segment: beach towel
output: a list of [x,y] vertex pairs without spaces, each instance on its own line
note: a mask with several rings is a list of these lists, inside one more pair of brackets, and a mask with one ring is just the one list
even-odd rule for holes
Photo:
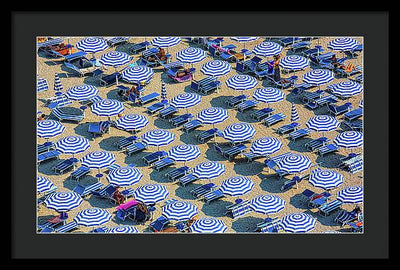
[[351,63],[349,63],[345,69],[345,72],[351,72],[354,68],[355,70],[355,65]]
[[126,210],[133,206],[137,204],[137,202],[134,198],[133,200],[127,202],[118,206],[117,208],[116,206],[116,210],[120,210],[121,209]]

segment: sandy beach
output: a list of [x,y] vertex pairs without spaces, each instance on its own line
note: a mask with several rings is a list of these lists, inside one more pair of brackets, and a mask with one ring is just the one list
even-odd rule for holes
[[[225,174],[210,181],[220,186],[222,181],[232,176],[241,175],[249,177],[256,185],[250,192],[240,197],[242,199],[251,199],[259,195],[266,194],[278,195],[286,201],[285,209],[270,217],[282,217],[289,213],[302,212],[308,213],[317,218],[316,228],[309,233],[319,233],[337,231],[345,231],[334,220],[337,213],[324,217],[302,204],[298,195],[306,188],[319,193],[325,190],[312,186],[307,180],[299,183],[298,187],[282,192],[280,188],[284,181],[291,178],[280,178],[272,175],[264,164],[264,159],[248,162],[239,156],[231,162],[218,154],[214,148],[212,141],[201,144],[196,140],[195,135],[211,127],[211,125],[205,125],[194,131],[186,133],[174,127],[166,120],[161,119],[155,115],[148,115],[145,108],[153,103],[135,107],[131,102],[125,102],[124,115],[136,113],[146,116],[150,123],[137,135],[155,129],[165,129],[175,134],[175,142],[159,148],[166,151],[175,145],[186,144],[197,145],[201,151],[200,157],[185,164],[190,167],[207,160],[218,161],[226,166]],[[157,147],[151,146],[143,152],[129,156],[115,147],[114,143],[122,138],[131,135],[128,132],[112,127],[108,133],[94,139],[88,131],[88,124],[108,119],[106,117],[96,116],[89,108],[85,110],[85,118],[80,123],[64,122],[65,132],[48,140],[54,142],[63,137],[71,135],[78,135],[89,139],[91,147],[85,152],[74,156],[79,159],[89,152],[97,150],[105,150],[115,154],[117,164],[124,166],[133,163],[143,174],[143,178],[133,188],[146,184],[158,183],[167,187],[170,195],[166,198],[186,201],[198,206],[198,218],[214,217],[223,221],[228,227],[227,233],[253,233],[257,223],[261,222],[268,216],[254,212],[235,220],[224,214],[226,206],[234,202],[235,197],[228,196],[208,204],[196,199],[191,195],[190,190],[208,181],[201,180],[183,187],[169,181],[164,176],[169,170],[183,165],[182,161],[173,166],[158,172],[146,166],[142,159],[146,154],[156,151]],[[290,123],[291,103],[295,104],[300,118],[299,122],[302,128],[309,118],[319,114],[328,114],[326,107],[314,110],[307,109],[298,97],[290,93],[290,88],[282,91],[286,94],[285,100],[268,105],[278,112],[285,114],[288,118],[270,128],[250,118],[252,110],[241,112],[227,106],[225,100],[240,93],[228,87],[224,82],[230,77],[239,73],[235,70],[236,63],[230,63],[233,70],[218,79],[223,83],[219,91],[208,95],[203,95],[201,103],[189,109],[194,116],[203,109],[211,107],[221,107],[228,110],[229,119],[214,126],[222,130],[230,124],[240,122],[250,123],[257,129],[253,140],[269,136],[278,138],[284,145],[275,155],[290,152],[306,155],[314,164],[319,163],[321,168],[335,170],[344,176],[343,184],[329,191],[335,198],[338,191],[346,187],[355,186],[363,186],[363,172],[350,173],[338,168],[339,158],[349,154],[350,150],[340,148],[338,152],[321,157],[305,149],[304,144],[308,139],[301,139],[291,142],[286,135],[278,135],[274,130],[282,125]],[[98,78],[90,77],[66,76],[69,72],[63,67],[61,59],[44,57],[40,52],[37,58],[37,75],[48,80],[49,90],[37,93],[37,110],[49,115],[52,110],[44,106],[43,100],[54,96],[54,74],[58,73],[65,92],[69,88],[77,85],[86,84],[97,86],[100,97],[120,100],[116,85],[108,87],[100,86]],[[115,204],[88,195],[80,206],[68,212],[68,222],[81,210],[93,207],[97,207],[108,210],[114,217],[105,226],[112,227],[119,225],[133,225],[141,232],[148,232],[150,221],[140,224],[127,219],[124,223],[115,218]],[[162,80],[166,82],[167,99],[170,99],[183,92],[191,92],[190,82],[174,83],[170,81],[160,67],[155,67],[154,75],[149,84],[145,86],[145,93],[160,92]],[[37,175],[47,177],[58,187],[57,191],[71,191],[78,184],[69,178],[71,171],[56,175],[52,168],[60,161],[54,160],[39,165]],[[128,53],[128,49],[131,44],[141,42],[145,40],[149,41],[154,37],[131,37],[128,44],[119,45],[94,54],[97,59],[106,52],[115,50]],[[37,213],[38,223],[58,214],[40,204]],[[168,48],[167,52],[172,55],[172,61],[176,60],[176,53],[189,46],[197,46],[183,41],[178,45]],[[199,80],[206,77],[200,70],[202,64],[214,59],[208,53],[206,59],[193,65],[196,70],[195,79]],[[360,100],[364,98],[362,93],[345,100],[339,100],[338,105],[351,101],[353,108],[358,108]],[[317,40],[312,40],[312,48],[318,43],[328,52],[327,43],[337,37],[322,37]],[[79,181],[84,185],[95,183],[97,170],[92,171]],[[257,88],[273,86],[263,79],[254,89],[245,91],[250,97]],[[363,66],[363,53],[347,61],[357,65]],[[244,44],[226,37],[224,44],[233,44],[242,49]],[[154,219],[160,216],[163,202],[158,202],[153,215]],[[324,135],[333,141],[341,129],[335,131],[325,132]],[[264,38],[246,43],[246,48],[250,49],[262,42]],[[67,39],[74,46],[83,37],[71,37]],[[308,66],[304,71],[296,72],[300,84],[303,74],[311,70]],[[80,227],[72,233],[87,232],[93,228]],[[308,138],[318,138],[323,134],[313,131]],[[352,210],[355,204],[343,204],[342,209]],[[217,144],[227,142],[222,137],[216,137]],[[108,184],[105,173],[100,180],[104,185]],[[345,78],[335,78],[330,84],[346,80]],[[260,103],[256,109],[267,108],[268,104]],[[47,140],[38,136],[37,143],[42,144]],[[106,75],[115,71],[112,67],[107,67]],[[133,62],[140,58],[140,54],[132,55]],[[61,154],[60,160],[67,158],[71,155]],[[74,102],[71,106],[79,108],[81,104]],[[281,55],[286,56],[287,48],[283,48]],[[358,153],[362,152],[362,147],[352,150]],[[359,43],[363,43],[362,38],[354,37]],[[123,81],[118,84],[130,86]],[[343,57],[341,53],[337,53],[338,58]],[[342,115],[336,118],[342,122]],[[320,89],[327,89],[324,84]],[[359,204],[364,212],[363,204]],[[250,148],[250,142],[245,144]],[[289,76],[283,73],[282,77]],[[186,109],[179,112],[185,113]],[[116,121],[116,116],[111,118]]]

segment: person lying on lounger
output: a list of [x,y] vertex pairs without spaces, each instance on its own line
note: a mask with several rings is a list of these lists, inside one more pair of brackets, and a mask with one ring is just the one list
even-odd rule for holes
[[117,203],[119,205],[125,202],[125,198],[119,191],[117,187],[113,195],[113,197]]
[[150,56],[146,59],[151,62],[158,60],[157,59],[157,58],[161,60],[162,61],[166,61],[167,59],[167,57],[164,49],[163,48],[159,48],[161,49],[156,53],[156,57],[152,56]]
[[180,78],[185,76],[190,73],[190,69],[189,68],[185,68],[183,71],[177,72],[177,77]]
[[345,66],[341,64],[337,61],[337,59],[336,55],[334,55],[331,60],[331,62],[334,67],[334,68],[338,68],[343,69],[345,68]]

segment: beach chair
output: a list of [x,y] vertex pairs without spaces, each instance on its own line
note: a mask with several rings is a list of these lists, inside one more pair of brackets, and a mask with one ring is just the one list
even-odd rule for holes
[[287,124],[282,126],[277,129],[276,130],[277,133],[282,135],[288,133],[292,132],[297,130],[297,129],[300,125],[299,123],[293,122],[294,123]]
[[82,77],[88,74],[100,75],[103,71],[99,69],[98,68],[93,62],[85,58],[81,58],[81,59],[85,59],[80,61],[82,63],[79,63],[79,60],[74,61],[70,62],[64,62],[63,64],[65,68],[66,69]]
[[191,169],[187,166],[183,166],[183,167],[176,168],[166,173],[165,176],[166,177],[171,180],[174,181],[187,174],[190,170]]
[[350,231],[353,232],[362,232],[363,230],[363,221],[357,221],[355,222],[349,222],[348,224],[350,228]]
[[284,47],[286,47],[293,44],[301,41],[300,37],[283,37],[278,39],[275,41]]
[[53,142],[48,142],[41,144],[37,145],[37,154],[42,154],[40,153],[47,152],[53,150],[55,150],[55,146]]
[[306,143],[305,144],[306,149],[310,151],[313,151],[323,146],[331,140],[325,137],[319,137],[321,138],[313,139],[311,140]]
[[284,176],[290,174],[285,171],[282,171],[278,166],[277,161],[273,160],[269,160],[268,162],[267,159],[265,163],[266,165],[269,169],[274,171],[274,173],[278,175],[281,179]]
[[240,112],[242,112],[249,109],[256,107],[259,102],[260,101],[254,100],[246,100],[242,102],[235,106],[236,109]]
[[332,196],[330,193],[325,191],[319,194],[317,194],[311,197],[308,201],[308,207],[313,208],[317,208],[326,203],[328,199]]
[[52,115],[58,119],[60,121],[68,121],[79,122],[83,120],[84,118],[84,113],[81,109],[79,112],[79,114],[75,114],[67,112],[65,109],[65,107],[63,108],[56,108],[51,111],[51,115]]
[[341,226],[343,226],[351,222],[357,221],[358,217],[358,215],[357,211],[354,210],[350,211],[342,210],[336,217],[334,221],[338,223]]
[[187,174],[183,176],[178,179],[177,183],[182,186],[186,186],[187,184],[192,183],[199,179],[199,178],[195,176],[191,173],[190,173],[188,174]]
[[361,154],[351,153],[349,155],[344,157],[340,158],[339,168],[345,168],[352,164],[353,164],[358,161],[362,160],[362,156]]
[[105,168],[105,172],[108,174],[109,174],[113,171],[121,167],[119,164],[114,163],[110,165]]
[[178,73],[183,71],[183,69],[176,68],[172,68],[167,70],[167,76],[172,80],[175,82],[179,82],[177,83],[189,81],[193,79],[193,75],[195,72],[195,68],[191,68],[189,69],[189,73],[181,77],[178,76]]
[[50,150],[52,151],[45,152],[37,155],[37,161],[39,164],[44,161],[47,161],[53,159],[58,159],[58,156],[62,153],[57,150]]
[[316,193],[308,189],[306,189],[301,193],[299,194],[301,198],[302,202],[307,203],[316,195],[317,195]]
[[331,52],[325,52],[327,53],[314,54],[309,56],[309,59],[314,63],[318,65],[321,61],[327,61],[332,59],[335,55],[335,53]]
[[70,158],[65,160],[64,160],[60,162],[53,167],[53,169],[55,172],[60,174],[63,173],[68,170],[73,168],[74,166],[78,161],[76,158]]
[[110,184],[97,191],[91,191],[91,195],[101,199],[106,199],[114,203],[116,202],[113,196],[117,188],[114,186]]
[[210,183],[197,187],[189,192],[195,197],[199,198],[203,195],[211,191],[213,191],[217,189],[219,187],[213,183]]
[[136,54],[145,50],[147,50],[148,46],[152,45],[149,43],[151,42],[145,41],[143,42],[134,44],[129,48],[130,54]]
[[308,58],[312,57],[313,56],[318,55],[324,52],[325,50],[321,47],[323,46],[316,46],[313,48],[311,48],[301,52],[302,55]]
[[176,107],[172,106],[169,106],[165,108],[160,110],[158,114],[158,116],[164,119],[165,119],[172,116],[173,115],[178,112],[178,109]]
[[272,77],[274,76],[266,76],[267,79],[271,82],[278,88],[282,89],[286,89],[292,86],[298,80],[298,76],[294,76],[296,75],[286,78],[282,78],[278,81],[274,81],[276,80]]
[[362,44],[358,44],[357,46],[350,50],[345,52],[349,57],[353,58],[357,56],[359,55],[356,53],[361,53],[363,49],[363,45]]
[[211,191],[207,193],[202,195],[201,200],[208,204],[211,202],[219,199],[225,197],[224,193],[221,190],[217,189],[218,190]]
[[109,37],[104,39],[106,40],[106,41],[109,46],[112,47],[119,45],[128,43],[129,39],[129,37]]
[[350,111],[352,107],[352,104],[349,102],[346,103],[342,105],[328,104],[327,105],[329,112],[335,116],[343,114],[347,112],[351,112]]
[[325,92],[322,90],[318,90],[311,92],[305,91],[303,92],[302,97],[303,102],[310,102],[314,101],[319,98],[323,97],[323,96]]
[[87,196],[92,194],[92,192],[101,190],[104,186],[102,183],[98,182],[92,184],[87,186],[83,186],[79,184],[78,185],[74,187],[73,191],[77,193],[83,198]]
[[203,143],[208,140],[215,137],[220,135],[220,131],[216,128],[212,128],[212,129],[207,130],[200,133],[196,135],[197,140],[201,143]]
[[254,210],[249,206],[251,205],[249,200],[242,200],[240,198],[238,202],[227,206],[225,214],[228,215],[232,216],[233,220],[234,219],[240,218],[252,212]]
[[107,75],[100,76],[99,78],[99,82],[101,86],[103,86],[108,87],[117,83],[117,81],[121,80],[122,76],[119,72],[115,72],[115,73]]
[[303,129],[296,130],[288,134],[288,138],[292,141],[295,141],[296,139],[303,138],[306,136],[308,136],[310,134],[311,130],[307,128],[303,128]]
[[85,106],[89,106],[93,104],[102,100],[102,98],[101,97],[97,95],[98,96],[95,96],[89,99],[81,101],[80,104],[84,105]]
[[352,121],[362,116],[363,114],[363,110],[362,108],[358,108],[351,111],[347,111],[349,112],[344,113],[344,119],[348,121]]
[[321,156],[323,156],[327,154],[336,152],[338,151],[339,147],[334,144],[330,143],[332,144],[328,144],[318,148],[317,150],[317,154]]
[[51,109],[57,108],[61,108],[72,104],[72,100],[68,99],[66,96],[62,95],[61,96],[55,97],[52,101],[47,104],[47,107]]
[[248,96],[243,94],[241,95],[235,96],[226,100],[226,102],[229,106],[234,107],[247,99],[248,97]]
[[208,76],[200,80],[195,80],[194,78],[191,82],[190,86],[191,90],[198,92],[201,88],[202,86],[207,85],[207,84],[212,82],[216,79],[210,76]]
[[72,222],[66,223],[66,224],[56,228],[53,230],[57,233],[68,233],[73,231],[77,229],[78,229],[78,224],[74,221],[70,221]]
[[192,114],[188,113],[173,118],[168,121],[175,127],[178,127],[189,121],[194,117]]
[[267,117],[271,116],[271,114],[276,110],[272,108],[262,108],[264,109],[257,110],[254,112],[250,114],[250,116],[258,121],[259,121]]
[[247,161],[250,162],[257,159],[262,158],[268,157],[266,156],[268,155],[256,154],[254,153],[250,151],[251,152],[247,152],[243,153],[242,154]]
[[146,108],[147,109],[147,113],[152,114],[153,114],[161,110],[167,106],[165,103],[161,102],[157,102]]
[[65,55],[63,57],[65,62],[67,62],[71,63],[79,60],[80,59],[87,59],[86,57],[87,53],[83,51],[78,51],[76,52],[71,54]]
[[362,120],[359,120],[355,121],[343,121],[342,123],[346,126],[351,130],[358,131],[362,132],[363,130],[363,122]]
[[96,228],[92,230],[89,231],[89,233],[107,233],[109,229],[107,226],[101,226],[103,227]]
[[363,83],[363,74],[361,74],[357,75],[357,76],[353,78],[348,78],[351,80],[357,82],[361,84]]
[[264,119],[263,119],[262,123],[266,125],[268,127],[281,121],[287,117],[282,113],[276,113],[278,114],[274,114]]
[[325,217],[329,215],[335,211],[339,210],[343,203],[341,201],[337,200],[333,200],[333,201],[328,202],[322,205],[317,209],[320,211],[318,211],[320,215],[325,216]]
[[294,84],[292,87],[294,87],[289,91],[293,94],[296,95],[300,95],[304,93],[305,91],[310,89],[311,88],[315,87],[317,85],[313,85],[308,83],[302,83],[298,84]]
[[299,176],[295,176],[291,179],[284,182],[280,189],[282,191],[286,191],[294,187],[295,185],[297,188],[298,183],[302,181],[303,179],[308,178],[309,175],[305,175],[300,177]]
[[215,147],[216,151],[223,155],[225,157],[230,161],[236,156],[240,154],[245,150],[248,148],[243,144],[240,144],[235,146],[229,147],[224,149],[217,145],[215,145]]
[[85,166],[81,166],[79,167],[74,171],[70,174],[70,179],[74,179],[78,181],[81,178],[86,175],[90,172],[90,168],[89,168]]
[[257,224],[255,230],[257,232],[278,232],[278,226],[281,226],[281,219],[277,218],[266,217],[264,221]]
[[151,93],[147,95],[140,97],[138,99],[139,104],[142,105],[158,99],[160,95],[160,94],[156,92],[152,92],[154,93]]
[[199,92],[205,95],[206,95],[215,90],[218,90],[221,85],[221,82],[216,80],[202,86],[201,87],[198,91]]
[[334,71],[339,77],[346,77],[346,78],[362,72],[363,71],[363,67],[358,65],[355,65],[351,63],[350,63],[343,69],[339,68],[335,68]]
[[[60,215],[56,216],[53,217],[44,222],[45,223],[39,224],[37,226],[37,230],[40,231],[45,230],[45,232],[53,232],[56,227],[60,226],[65,225],[65,222],[68,216],[64,213],[65,214],[61,213]],[[52,230],[48,230],[49,229],[54,229]],[[45,229],[47,228],[47,231]]]
[[195,120],[192,120],[184,124],[183,123],[182,130],[185,132],[189,132],[198,128],[199,127],[203,126],[201,122],[197,119],[193,119]]
[[360,171],[362,171],[363,167],[363,160],[357,160],[347,166],[345,169],[346,169],[351,173],[356,173]]
[[47,80],[43,78],[39,78],[38,76],[37,81],[37,92],[47,91],[49,88],[49,86]]
[[244,73],[248,73],[255,72],[258,65],[262,60],[260,57],[256,56],[252,57],[254,58],[245,61],[239,62],[237,62],[236,67],[237,72]]
[[144,162],[148,165],[150,165],[155,162],[167,156],[167,152],[163,151],[158,151],[147,155],[142,158]]
[[114,143],[115,147],[116,145],[118,149],[124,149],[130,145],[138,141],[139,138],[137,136],[133,135],[128,137],[127,137],[120,140]]
[[175,161],[172,159],[168,157],[166,157],[164,158],[159,160],[152,163],[151,166],[153,168],[158,171],[160,171],[162,169],[175,164]]
[[161,65],[164,71],[166,71],[170,69],[180,69],[184,68],[184,63],[180,61],[173,61],[175,62],[165,63],[166,64],[162,63],[161,64]]
[[334,96],[329,94],[329,95],[324,96],[320,98],[318,98],[312,101],[306,103],[305,106],[310,109],[313,110],[318,108],[324,105],[335,103],[336,103],[338,99]]
[[161,216],[154,221],[149,224],[149,229],[150,229],[155,232],[161,232],[170,222],[170,220],[164,216]]
[[131,144],[126,147],[125,149],[125,153],[129,156],[135,153],[141,152],[147,148],[147,144],[146,144],[142,142],[138,142]]
[[293,44],[289,46],[288,50],[292,51],[293,52],[309,49],[311,45],[311,42],[305,41],[300,41],[302,42],[298,42]]
[[90,123],[88,126],[88,133],[92,134],[92,138],[94,138],[98,136],[100,136],[109,132],[110,124],[111,126],[110,122],[106,121],[99,121],[101,122],[94,123]]

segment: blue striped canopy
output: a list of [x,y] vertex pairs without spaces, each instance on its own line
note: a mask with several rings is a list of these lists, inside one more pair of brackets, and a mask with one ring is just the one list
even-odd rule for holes
[[165,82],[162,82],[161,95],[161,99],[162,101],[167,100],[167,95]]
[[61,92],[63,90],[63,86],[59,77],[58,73],[55,73],[54,84],[54,91],[59,92]]
[[309,59],[306,58],[302,56],[296,55],[288,55],[290,56],[286,56],[280,60],[279,64],[283,69],[296,71],[305,69],[305,68],[309,66]]
[[134,192],[134,197],[135,199],[144,203],[147,204],[155,203],[164,200],[169,194],[169,193],[165,186],[158,184],[148,184],[138,187]]
[[297,109],[294,103],[292,103],[291,112],[291,122],[294,122],[299,120],[300,118],[298,114]]
[[111,116],[116,115],[123,112],[124,110],[124,104],[121,102],[117,100],[111,99],[104,99],[91,105],[91,111],[95,114],[99,116]]
[[303,233],[308,232],[314,229],[316,225],[316,219],[314,219],[311,215],[304,213],[291,213],[281,218],[281,223],[283,228],[286,232],[299,233]]
[[177,161],[186,162],[198,158],[201,154],[200,148],[194,145],[183,144],[172,147],[168,152],[168,156],[174,160]]
[[282,46],[274,42],[264,42],[259,44],[254,47],[252,52],[256,55],[266,57],[272,56],[281,53],[281,52],[283,48]]
[[96,96],[99,92],[99,91],[95,86],[86,84],[81,84],[83,85],[77,85],[70,88],[65,92],[65,96],[70,99],[73,100],[77,100],[81,101],[83,100],[87,100]]
[[100,63],[106,66],[111,66],[115,67],[127,64],[132,60],[132,57],[125,53],[117,51],[113,51],[103,54],[99,60],[99,64]]
[[262,102],[269,103],[281,101],[285,98],[285,94],[279,89],[272,87],[267,87],[265,88],[260,88],[255,91],[253,95],[253,98],[257,100]]
[[345,131],[336,136],[335,140],[334,138],[334,142],[337,146],[345,148],[355,148],[363,145],[363,135],[361,132],[355,131]]
[[199,48],[192,47],[188,47],[178,52],[176,55],[177,60],[178,60],[184,63],[194,63],[199,62],[205,59],[207,54],[206,53],[205,51]]
[[176,136],[172,133],[168,131],[160,129],[156,129],[147,132],[142,135],[142,141],[149,145],[155,146],[159,146],[166,145],[174,141],[175,137]]
[[312,117],[306,122],[306,126],[310,129],[320,132],[331,131],[336,129],[339,127],[340,123],[335,117],[327,115],[319,115]]
[[343,175],[335,171],[331,170],[324,170],[318,169],[312,171],[309,178],[309,183],[316,187],[322,188],[325,189],[331,189],[336,187],[342,184],[344,179]]
[[133,185],[137,183],[142,179],[143,175],[140,171],[139,169],[132,167],[128,166],[126,167],[120,167],[116,169],[111,171],[107,176],[106,178],[110,184],[120,187],[123,186],[129,186]]
[[200,179],[208,179],[217,177],[221,175],[225,172],[225,166],[222,164],[217,162],[211,161],[205,161],[195,166],[192,171],[194,176],[198,177]]
[[154,72],[152,68],[146,66],[140,65],[138,66],[134,66],[126,68],[121,74],[121,78],[130,83],[135,83],[139,84],[142,81],[148,81],[154,74]]
[[332,71],[325,69],[315,69],[311,71],[310,71],[303,75],[303,82],[308,83],[314,85],[320,85],[331,82],[334,78],[334,74]]
[[90,146],[89,140],[83,137],[79,136],[66,136],[66,137],[59,139],[55,144],[55,148],[61,152],[65,154],[75,154],[83,152],[87,150]]
[[139,130],[145,127],[149,123],[148,119],[144,116],[139,114],[129,114],[124,116],[123,116],[116,121],[115,123],[116,127],[123,129],[128,131]]
[[358,94],[362,92],[364,87],[360,84],[356,82],[351,80],[346,80],[348,81],[343,81],[338,83],[329,85],[327,88],[331,89],[332,93],[343,98],[347,98]]
[[54,210],[58,212],[65,212],[73,209],[77,207],[81,204],[83,200],[79,194],[75,192],[56,192],[48,196],[44,202],[47,208]]
[[349,37],[341,37],[333,40],[328,43],[327,47],[330,49],[338,51],[349,51],[355,48],[355,47],[360,44],[354,39]]
[[193,93],[183,93],[179,94],[170,100],[170,104],[175,107],[178,108],[186,108],[194,106],[201,102],[201,96],[197,94]]
[[37,92],[45,91],[49,89],[48,83],[46,79],[37,77]]
[[41,120],[37,122],[37,136],[44,138],[48,138],[56,136],[62,133],[65,129],[65,128],[59,121],[51,120]]
[[162,207],[162,215],[171,220],[182,221],[188,220],[192,218],[196,215],[198,214],[198,207],[188,202],[182,201],[177,201],[175,202],[169,203],[166,205]]
[[339,191],[337,195],[337,199],[344,203],[359,203],[363,202],[363,187],[361,186],[351,186],[353,187],[348,187],[343,189]]
[[277,164],[280,169],[285,172],[290,173],[299,173],[308,169],[311,165],[312,164],[310,159],[306,156],[297,154],[292,154],[282,158]]
[[190,227],[190,231],[193,233],[222,233],[226,231],[228,227],[226,226],[222,220],[211,217],[205,217],[194,221]]
[[37,179],[37,192],[40,193],[46,192],[54,188],[55,186],[53,182],[51,182],[49,178],[41,176],[38,176]]
[[85,52],[90,53],[94,53],[102,51],[108,48],[108,46],[106,40],[100,38],[92,37],[88,37],[81,40],[76,44],[76,48]]
[[231,124],[224,129],[222,133],[223,138],[224,138],[233,142],[241,142],[250,140],[255,135],[256,131],[256,129],[250,124],[242,122],[238,123]]
[[224,180],[221,184],[220,189],[225,195],[236,196],[240,196],[245,194],[251,191],[254,186],[254,184],[251,180],[250,178],[243,176],[235,176]]
[[231,39],[239,42],[248,42],[253,41],[258,39],[258,37],[231,37]]
[[152,44],[153,45],[161,48],[165,48],[174,46],[180,43],[181,42],[181,38],[179,37],[155,37],[157,38],[153,38],[151,42]]
[[258,83],[256,78],[248,75],[235,75],[226,80],[226,82],[227,86],[235,90],[248,90],[253,88],[257,86]]
[[98,169],[110,166],[112,164],[115,162],[115,154],[104,151],[94,151],[84,156],[81,160],[81,165],[90,168],[96,168]]
[[232,68],[232,67],[228,62],[220,60],[213,60],[203,64],[200,70],[203,74],[215,77],[224,75],[230,72]]
[[197,118],[201,123],[206,124],[214,124],[222,122],[228,118],[228,113],[225,109],[217,107],[210,107],[212,108],[208,108],[204,109],[198,113]]
[[281,149],[282,145],[282,142],[278,139],[274,137],[264,137],[256,140],[252,143],[250,147],[250,151],[258,155],[270,155],[276,152]]
[[108,233],[139,233],[139,231],[136,227],[128,225],[120,225],[109,229],[107,232]]
[[99,208],[88,208],[90,209],[85,209],[81,211],[75,216],[73,220],[79,225],[83,226],[92,227],[101,225],[111,220],[112,216],[107,210]]
[[285,207],[285,200],[284,200],[280,197],[276,195],[261,195],[254,198],[250,201],[250,208],[252,209],[256,212],[264,214],[271,214],[276,213],[284,209]]

